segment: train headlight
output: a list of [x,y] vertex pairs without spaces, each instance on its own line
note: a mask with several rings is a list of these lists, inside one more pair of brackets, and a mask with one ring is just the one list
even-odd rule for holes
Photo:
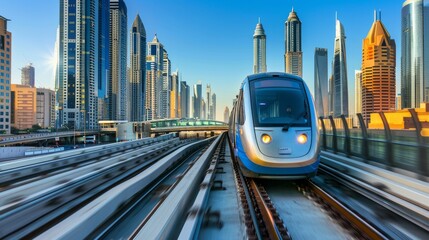
[[303,144],[307,142],[308,138],[306,134],[304,133],[302,134],[300,134],[297,138],[298,142],[301,144]]
[[266,134],[262,134],[261,138],[262,142],[266,144],[270,143],[272,139],[270,135]]

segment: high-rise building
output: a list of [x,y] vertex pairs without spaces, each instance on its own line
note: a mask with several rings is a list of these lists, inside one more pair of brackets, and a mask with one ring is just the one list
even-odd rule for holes
[[170,87],[171,85],[170,96],[170,118],[178,118],[179,116],[179,110],[180,106],[179,101],[179,72],[177,71],[175,72],[173,72],[171,76],[171,82]]
[[11,73],[12,51],[12,34],[8,31],[7,26],[7,22],[9,20],[0,15],[0,81],[0,134],[10,134],[11,126],[10,116],[11,110],[10,112],[11,102],[10,104],[11,92],[10,88],[11,86]]
[[35,87],[35,69],[32,65],[31,63],[21,68],[21,84],[24,85],[28,85],[32,87]]
[[396,67],[396,46],[395,41],[391,39],[390,35],[381,21],[375,17],[374,22],[367,36],[363,41],[362,58],[362,114],[365,121],[368,122],[370,118],[370,113],[396,109],[395,108],[396,86],[395,81],[396,77],[395,73]]
[[12,101],[11,107],[12,111],[11,116],[11,122],[13,127],[19,129],[25,129],[32,128],[32,126],[36,124],[36,89],[28,85],[12,84],[11,87],[11,103]]
[[315,90],[314,88],[315,97],[316,109],[318,116],[329,116],[328,101],[328,65],[327,48],[315,48],[314,62],[315,66],[314,67],[314,82]]
[[422,102],[429,102],[429,1],[425,0],[408,0],[403,3],[402,12],[402,22],[401,49],[402,53],[401,60],[401,92],[402,108],[418,108]]
[[222,116],[224,116],[223,121],[226,123],[230,122],[229,121],[229,112],[230,112],[228,107],[226,106],[224,111],[224,115]]
[[193,101],[193,117],[196,118],[201,119],[202,117],[202,85],[200,80],[197,84],[194,84]]
[[127,106],[128,114],[128,121],[141,121],[145,120],[145,93],[147,94],[145,90],[146,84],[146,32],[143,24],[139,15],[137,14],[133,23],[130,33],[130,64],[128,90],[128,102]]
[[362,113],[362,71],[360,70],[355,70],[355,114],[360,113]]
[[262,25],[259,20],[258,24],[256,26],[253,37],[253,63],[254,61],[253,69],[253,73],[258,73],[265,72],[267,71],[266,60],[266,36]]
[[[108,114],[110,120],[127,120],[127,33],[127,8],[124,0],[110,0],[110,49],[109,53],[110,65],[110,69],[108,89]],[[143,64],[143,72],[145,68],[145,64]],[[143,43],[145,48],[146,43]],[[143,79],[146,77],[143,74]]]
[[190,98],[190,89],[189,85],[187,85],[186,81],[181,81],[180,84],[180,100],[181,118],[189,118],[190,116],[189,108],[190,106],[190,102],[189,104]]
[[43,128],[53,128],[55,125],[55,93],[53,90],[41,88],[37,88],[36,90],[37,94],[36,99],[36,124]]
[[348,116],[349,113],[348,108],[348,96],[347,73],[346,51],[345,38],[346,38],[344,28],[340,21],[336,18],[336,35],[334,45],[334,56],[332,66],[332,75],[330,81],[330,108],[330,114],[336,117],[343,115]]
[[401,104],[402,102],[401,98],[401,94],[399,93],[396,98],[396,108],[394,109],[398,110],[402,110]]
[[65,0],[60,0],[60,16],[58,76],[56,89],[58,109],[58,127],[66,126],[71,127],[75,126],[79,129],[98,129],[98,120],[105,117],[105,104],[107,97],[106,90],[109,65],[109,0],[75,0],[72,2]]
[[216,95],[217,94],[213,93],[211,98],[213,99],[211,99],[210,114],[213,117],[209,120],[216,120]]
[[206,87],[206,96],[207,112],[207,116],[204,116],[204,118],[209,120],[212,119],[211,111],[210,110],[212,102],[211,101],[211,88],[210,84],[207,84]]
[[164,66],[164,47],[159,41],[155,33],[154,39],[150,42],[147,43],[148,48],[146,62],[147,60],[146,68],[147,72],[146,77],[147,77],[146,84],[146,104],[147,120],[157,119],[161,118],[161,94],[163,86],[164,81],[163,76]]
[[287,20],[285,23],[285,72],[300,76],[302,77],[302,67],[303,69],[302,59],[301,40],[301,22],[293,8],[289,15]]
[[161,91],[160,98],[160,111],[159,118],[163,119],[166,118],[170,118],[170,102],[171,80],[171,62],[169,58],[168,59],[168,54],[164,47],[163,49],[163,62],[162,81],[160,86]]

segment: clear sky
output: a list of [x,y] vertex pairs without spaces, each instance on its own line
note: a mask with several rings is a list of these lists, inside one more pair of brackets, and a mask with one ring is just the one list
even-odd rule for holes
[[[267,71],[284,71],[284,23],[293,6],[302,23],[303,68],[304,78],[312,91],[314,87],[314,48],[319,47],[328,48],[328,72],[331,72],[335,32],[335,11],[345,28],[349,90],[350,99],[354,102],[354,70],[360,69],[362,40],[367,34],[373,21],[373,10],[382,10],[382,21],[397,45],[397,83],[399,87],[401,10],[403,0],[260,0],[218,0],[214,1],[200,0],[125,0],[128,8],[128,22],[130,27],[137,13],[139,13],[146,29],[148,42],[152,40],[155,33],[168,52],[173,71],[179,69],[182,79],[192,85],[201,80],[204,91],[207,83],[212,85],[212,90],[217,96],[217,119],[222,120],[225,106],[232,107],[232,102],[244,77],[252,73],[253,61],[252,36],[259,16],[267,36]],[[12,83],[20,83],[20,68],[31,62],[36,69],[36,86],[54,89],[54,82],[52,60],[57,27],[59,23],[59,0],[44,0],[40,1],[24,0],[0,0],[0,15],[12,20],[8,24],[8,30],[13,33],[12,52]]]

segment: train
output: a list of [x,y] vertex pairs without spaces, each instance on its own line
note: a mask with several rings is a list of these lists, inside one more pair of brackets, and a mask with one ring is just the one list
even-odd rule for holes
[[307,86],[302,78],[291,74],[275,72],[253,74],[247,76],[242,83],[235,101],[230,117],[228,134],[232,153],[237,161],[244,176],[254,178],[287,179],[294,179],[309,178],[316,175],[320,160],[320,139],[318,121],[313,98]]

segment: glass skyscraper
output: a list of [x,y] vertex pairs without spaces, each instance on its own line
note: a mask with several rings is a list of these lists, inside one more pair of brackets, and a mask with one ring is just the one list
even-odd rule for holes
[[147,58],[146,69],[147,73],[146,88],[146,110],[148,114],[147,119],[148,120],[158,119],[161,118],[161,107],[165,105],[161,103],[162,97],[162,91],[164,84],[163,72],[169,68],[164,69],[164,55],[165,53],[163,45],[159,41],[155,33],[154,39],[150,42],[147,43],[148,50],[147,51]]
[[289,15],[287,20],[285,23],[285,72],[300,76],[302,77],[302,70],[303,66],[302,62],[301,37],[301,22],[293,8]]
[[258,73],[265,72],[267,71],[266,60],[266,36],[262,25],[259,20],[258,24],[256,26],[253,37],[253,63],[254,61],[253,69],[253,73]]
[[11,71],[12,49],[12,34],[8,31],[7,24],[9,20],[4,17],[0,15],[0,116],[0,134],[10,134],[11,126],[11,101],[10,103],[11,95]]
[[328,116],[328,65],[327,48],[315,48],[314,62],[315,66],[314,67],[314,82],[315,90],[314,88],[315,97],[316,109],[318,116]]
[[110,64],[110,69],[108,89],[108,114],[110,120],[127,120],[127,42],[127,8],[123,0],[110,0],[110,50],[109,54]]
[[146,32],[143,24],[141,20],[139,15],[137,14],[132,26],[130,33],[130,53],[131,51],[130,60],[130,67],[128,89],[128,121],[141,121],[145,120],[145,101],[146,73],[145,69],[146,63]]
[[332,66],[332,73],[329,92],[330,98],[330,114],[336,117],[343,115],[348,116],[349,113],[348,108],[348,95],[347,72],[346,56],[345,33],[344,28],[340,21],[337,18],[336,23],[336,35],[334,45],[334,56]]
[[186,81],[180,81],[180,104],[181,118],[189,118],[190,116],[189,110],[190,106],[189,102],[190,100],[190,89],[189,85],[187,85]]
[[408,0],[403,3],[401,28],[402,32],[401,47],[402,54],[401,59],[401,94],[402,108],[417,108],[423,102],[429,102],[429,28],[429,1],[417,0]]
[[196,118],[201,119],[202,117],[202,95],[202,86],[201,82],[198,82],[198,83],[194,85],[193,105],[193,117]]
[[56,89],[58,112],[58,127],[65,127],[83,129],[98,129],[98,120],[104,116],[107,111],[104,111],[105,105],[107,80],[109,61],[108,55],[109,53],[109,0],[60,0],[59,56],[58,67],[58,77]]
[[23,85],[27,85],[33,87],[35,87],[35,69],[32,65],[31,63],[22,68],[21,71],[21,84]]

